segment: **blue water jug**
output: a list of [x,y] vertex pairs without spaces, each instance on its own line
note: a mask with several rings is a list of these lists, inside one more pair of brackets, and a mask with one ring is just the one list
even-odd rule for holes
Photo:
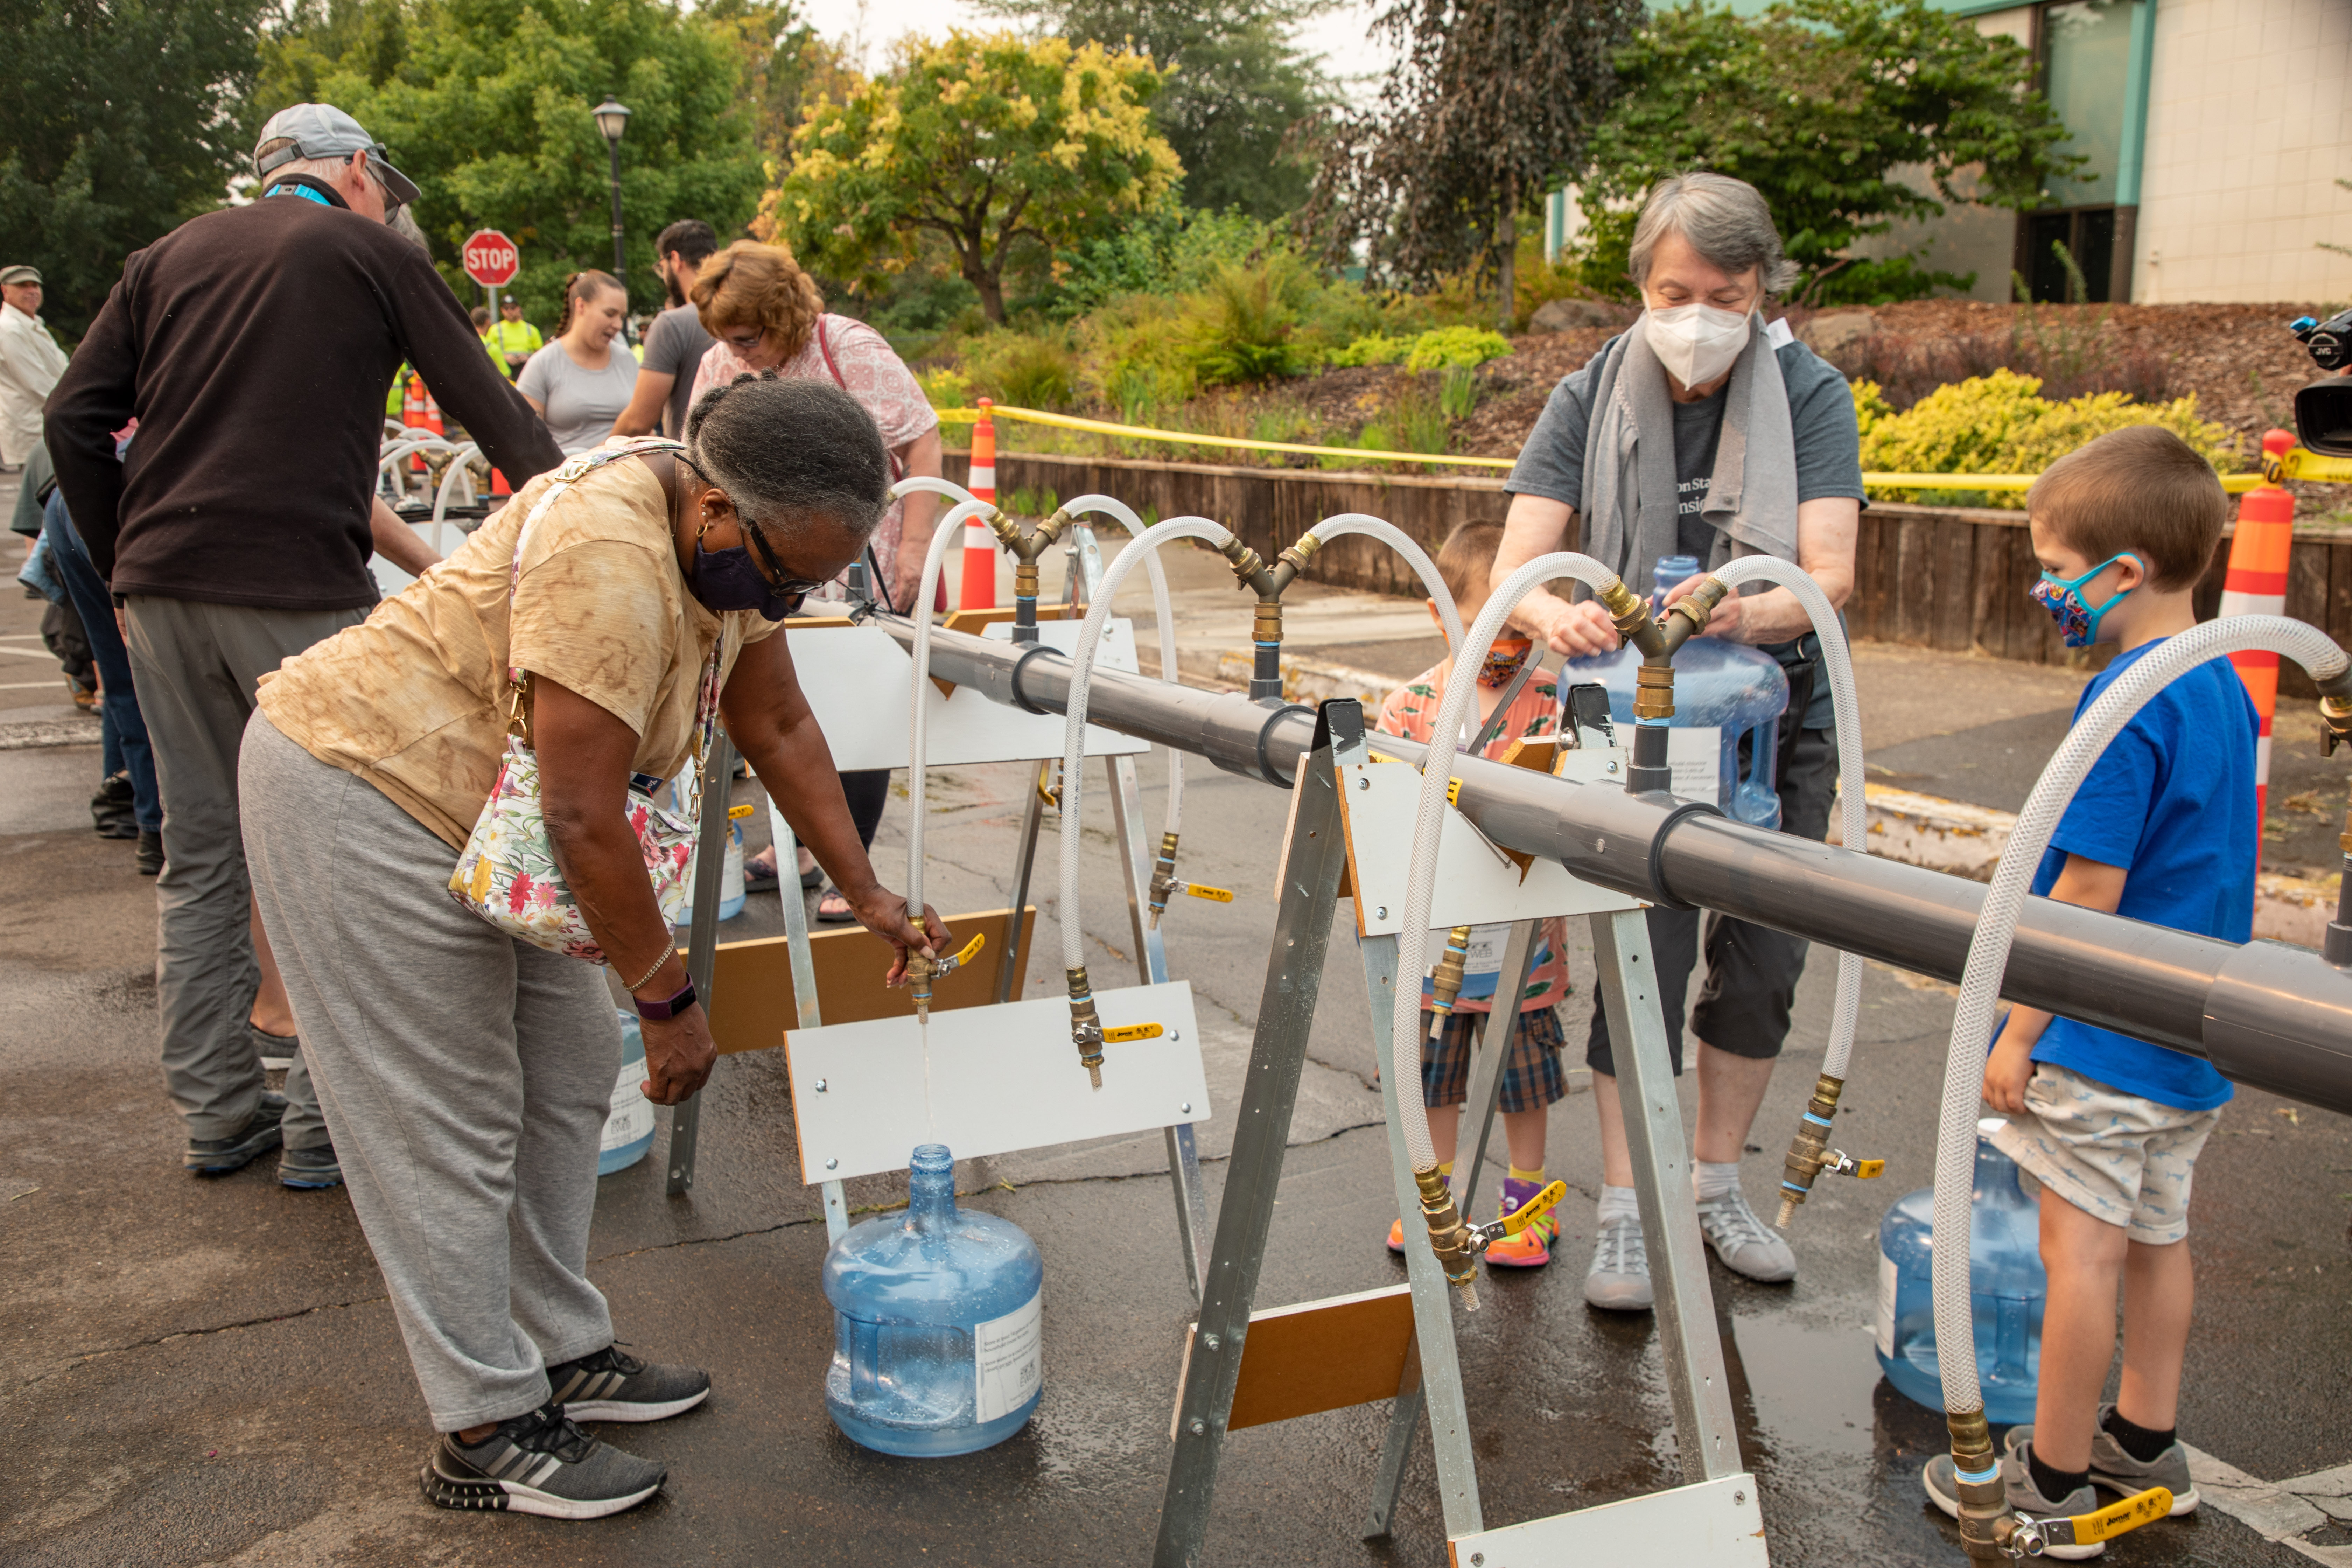
[[[1713,802],[1736,819],[1769,829],[1780,826],[1780,805],[1776,785],[1779,728],[1789,697],[1788,679],[1775,658],[1756,648],[1711,637],[1689,640],[1675,656],[1676,712],[1667,724],[1674,729],[1712,728],[1719,731]],[[1629,743],[1641,653],[1629,643],[1613,654],[1567,660],[1562,685],[1598,683],[1609,689],[1612,721],[1620,728],[1620,742]],[[1653,611],[1662,605],[1665,593],[1702,570],[1696,556],[1671,556],[1659,559],[1654,572]],[[1702,780],[1687,779],[1679,765],[1674,793],[1692,798],[1708,798]],[[1743,735],[1752,735],[1749,763],[1744,777],[1739,765],[1739,742]]]
[[[2038,1205],[2021,1190],[2019,1167],[1990,1141],[2004,1122],[1992,1117],[1979,1121],[1972,1200],[1970,1283],[1975,1346],[1987,1420],[1997,1426],[2033,1420],[2041,1331],[2048,1286],[2038,1247]],[[1923,1405],[1940,1411],[1943,1404],[1932,1304],[1932,1187],[1909,1194],[1895,1205],[1881,1224],[1875,1348],[1884,1373],[1898,1391]]]
[[832,1246],[824,1263],[823,1289],[836,1312],[836,1346],[824,1385],[828,1413],[845,1436],[871,1449],[905,1456],[944,1456],[975,1451],[1001,1442],[1025,1425],[1041,1399],[1041,1255],[1022,1228],[994,1215],[960,1210],[954,1196],[951,1153],[943,1144],[925,1144],[912,1152],[907,1212],[860,1223]]
[[646,1157],[655,1133],[655,1110],[641,1089],[647,1074],[640,1020],[635,1013],[617,1010],[623,1036],[623,1053],[611,1100],[610,1113],[603,1133],[598,1167],[600,1177],[627,1168]]

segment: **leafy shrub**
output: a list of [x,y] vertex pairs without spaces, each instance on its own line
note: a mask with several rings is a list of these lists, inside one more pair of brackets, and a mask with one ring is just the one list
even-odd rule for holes
[[1329,355],[1328,363],[1339,367],[1355,367],[1402,363],[1412,350],[1413,340],[1376,333],[1357,338]]
[[1032,333],[1002,329],[964,343],[962,363],[972,390],[1014,405],[1051,410],[1067,407],[1075,399],[1078,367],[1066,333],[1057,329]]
[[1198,381],[1203,385],[1246,384],[1299,374],[1313,359],[1296,338],[1304,305],[1316,282],[1310,270],[1294,256],[1278,252],[1253,268],[1224,261],[1217,264],[1206,287],[1187,300],[1185,331]]
[[1467,418],[1474,411],[1479,397],[1479,385],[1473,366],[1465,364],[1450,364],[1445,367],[1441,381],[1438,399],[1440,407],[1447,417],[1454,419]]
[[[1999,370],[1931,392],[1904,412],[1896,412],[1874,382],[1856,382],[1852,388],[1861,435],[1862,465],[1867,470],[1921,473],[2036,474],[2058,458],[2114,429],[2152,424],[2174,430],[2224,474],[2238,468],[2239,443],[2224,426],[2197,419],[2194,394],[2162,404],[2138,404],[2118,391],[2091,394],[2059,402],[2042,398],[2041,379]],[[2024,508],[2023,493],[1956,491],[1948,493],[2012,510]]]
[[1408,370],[1417,372],[1452,366],[1474,366],[1512,352],[1507,339],[1493,331],[1465,326],[1449,326],[1422,332],[1414,341],[1404,363]]
[[960,369],[950,366],[935,366],[917,373],[917,380],[930,405],[935,409],[970,407],[974,395],[971,377]]

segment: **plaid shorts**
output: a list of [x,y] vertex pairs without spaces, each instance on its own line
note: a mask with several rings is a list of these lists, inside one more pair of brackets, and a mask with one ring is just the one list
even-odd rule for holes
[[2194,1163],[2221,1117],[2221,1107],[2195,1111],[2160,1104],[2105,1085],[2053,1063],[2037,1062],[2024,1094],[2026,1113],[2008,1120],[1991,1141],[2050,1190],[2096,1219],[2126,1230],[2131,1240],[2159,1247],[2185,1239]]
[[[1555,1007],[1544,1006],[1518,1013],[1503,1073],[1499,1107],[1507,1113],[1545,1109],[1567,1095],[1567,1084],[1559,1059],[1565,1036]],[[1423,1033],[1423,1070],[1424,1103],[1433,1108],[1465,1103],[1473,1041],[1488,1013],[1455,1013],[1449,1015],[1437,1039],[1426,1037],[1432,1013],[1421,1014]]]

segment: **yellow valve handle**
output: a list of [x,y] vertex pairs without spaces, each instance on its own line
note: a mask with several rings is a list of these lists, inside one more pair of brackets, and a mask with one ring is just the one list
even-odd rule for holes
[[1463,782],[1459,777],[1449,778],[1446,798],[1449,805],[1458,805],[1458,799]]
[[935,962],[931,973],[932,979],[938,980],[971,961],[984,947],[985,932],[977,932],[960,951],[950,956]]
[[1873,1179],[1882,1174],[1887,1163],[1884,1158],[1857,1160],[1853,1173],[1857,1179]]
[[740,820],[748,818],[753,815],[755,808],[753,804],[747,802],[731,805],[727,813],[730,820]]
[[1567,1195],[1568,1187],[1564,1180],[1553,1180],[1514,1212],[1503,1217],[1501,1225],[1505,1236],[1516,1236],[1540,1219]]
[[1155,1023],[1107,1028],[1102,1032],[1105,1043],[1126,1043],[1160,1037],[1164,1032],[1162,1025]]
[[1190,896],[1212,901],[1229,904],[1234,900],[1235,894],[1230,890],[1200,884],[1186,883],[1181,885],[1182,890]]
[[[2052,1544],[2088,1544],[2102,1542],[2168,1516],[2174,1501],[2172,1493],[2161,1485],[2121,1500],[2089,1514],[2044,1521],[2045,1539]],[[2060,1531],[2071,1531],[2071,1541],[2056,1539]]]

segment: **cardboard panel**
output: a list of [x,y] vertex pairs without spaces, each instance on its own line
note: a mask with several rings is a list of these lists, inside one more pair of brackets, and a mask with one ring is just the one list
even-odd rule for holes
[[[721,942],[716,952],[709,1014],[714,1039],[721,1054],[771,1048],[783,1044],[783,1031],[795,1026],[798,1015],[786,937]],[[895,957],[888,942],[858,926],[815,931],[810,940],[822,1016],[828,1025],[912,1016],[912,1003],[905,989],[887,989],[881,984]],[[988,940],[975,960],[934,986],[933,1012],[992,1004],[1010,910],[943,916],[960,944],[980,931]],[[1037,910],[1031,905],[1023,911],[1023,952],[1029,952]],[[1014,994],[1017,1000],[1024,977],[1016,973]]]

